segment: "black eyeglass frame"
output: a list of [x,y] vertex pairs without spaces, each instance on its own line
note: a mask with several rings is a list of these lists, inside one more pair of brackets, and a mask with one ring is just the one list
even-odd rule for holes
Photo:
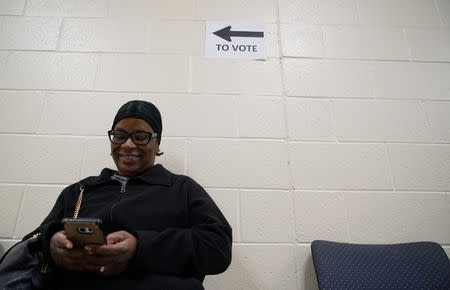
[[[121,130],[109,130],[108,132],[108,136],[111,143],[118,145],[125,143],[130,137],[132,141],[135,145],[141,145],[143,146],[148,144],[151,140],[153,138],[158,136],[158,134],[153,132],[141,131],[136,131],[129,133],[125,131]],[[149,135],[148,139],[146,143],[136,143],[136,141],[134,139],[135,134],[137,134],[138,133],[145,133]],[[115,142],[113,141],[113,137],[115,132],[120,132],[126,134],[126,138],[121,142]]]

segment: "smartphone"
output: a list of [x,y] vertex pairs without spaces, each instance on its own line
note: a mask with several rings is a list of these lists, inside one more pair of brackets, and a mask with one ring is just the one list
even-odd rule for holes
[[104,234],[101,228],[102,224],[102,220],[97,218],[64,218],[62,221],[67,238],[74,244],[74,247],[82,248],[87,244],[105,244],[106,242]]

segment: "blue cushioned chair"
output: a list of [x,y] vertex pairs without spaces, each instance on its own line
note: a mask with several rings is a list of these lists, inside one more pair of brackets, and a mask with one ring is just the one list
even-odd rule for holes
[[445,289],[450,290],[450,261],[443,249],[439,244],[431,242],[420,242],[382,245],[358,244],[341,243],[328,241],[316,240],[311,243],[312,256],[318,282],[319,289]]

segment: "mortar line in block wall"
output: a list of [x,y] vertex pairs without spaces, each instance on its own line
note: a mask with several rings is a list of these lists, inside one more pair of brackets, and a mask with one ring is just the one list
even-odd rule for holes
[[[420,102],[420,106],[425,116],[426,128],[428,132],[429,131],[434,144],[437,140],[435,139],[437,139],[434,133],[433,134],[431,119],[430,121],[430,116],[427,110],[427,105],[425,104],[429,101],[423,100]],[[450,105],[450,102],[449,103]]]
[[[292,206],[290,211],[292,227],[293,227],[293,236],[294,241],[297,237],[297,226],[296,215],[295,202],[294,181],[294,177],[291,162],[291,156],[289,146],[289,127],[287,115],[287,102],[289,97],[287,96],[285,84],[284,80],[285,78],[284,73],[283,50],[281,39],[281,32],[280,13],[279,2],[275,1],[275,5],[277,16],[278,44],[279,54],[280,58],[279,58],[281,85],[281,94],[283,106],[284,135],[284,139],[286,143],[287,166],[288,168],[289,179],[288,190],[289,196]],[[297,274],[295,280],[297,289],[302,289],[300,278]],[[299,271],[300,267],[299,261],[295,261],[295,270],[296,274]],[[295,246],[294,242],[287,245]]]
[[189,167],[190,166],[189,161],[189,156],[192,144],[192,142],[191,138],[187,137],[185,140],[185,152],[184,157],[185,175],[189,176],[190,172]]
[[408,46],[406,47],[409,61],[412,62],[414,61],[412,53],[411,45],[410,47],[407,36],[406,29],[407,28],[403,27],[401,28],[402,32],[402,35],[404,43]]
[[[25,88],[27,89],[15,88],[0,88],[0,92],[23,92],[46,93],[60,92],[67,93],[84,93],[88,94],[97,93],[107,93],[120,95],[127,94],[160,94],[161,96],[168,95],[176,95],[199,96],[209,95],[212,96],[242,96],[242,94],[238,94],[222,93],[218,94],[212,93],[198,93],[194,92],[190,93],[180,92],[175,92],[167,93],[169,92],[139,91],[125,91],[91,90],[78,90],[56,89],[33,89]],[[450,99],[416,98],[379,98],[357,97],[350,97],[322,96],[296,96],[285,96],[289,99],[319,100],[323,99],[336,100],[365,100],[388,101],[409,101],[442,102],[450,102]],[[263,95],[261,96],[278,98],[282,99],[282,96],[278,95]],[[249,95],[248,93],[243,95]]]
[[435,10],[436,9],[440,22],[441,25],[445,25],[443,17],[438,5],[437,0],[434,0],[433,2]]
[[[243,211],[242,206],[242,193],[240,189],[238,191],[238,197],[237,201],[238,203],[238,207],[237,228],[238,226],[237,234],[237,238],[239,242],[242,242],[242,219],[241,219]],[[233,244],[235,244],[234,241]]]
[[[1,88],[0,86],[0,91],[14,91],[37,92],[59,92],[82,93],[104,93],[119,94],[117,95],[123,94],[137,94],[141,93],[146,94],[151,94],[172,95],[176,94],[197,95],[202,95],[202,93],[198,93],[176,92],[172,92],[168,93],[167,91],[139,91],[117,90],[102,90],[93,88],[93,89],[80,90],[72,89],[64,89],[42,88],[35,88],[37,89],[29,88]],[[224,94],[216,94],[219,95],[226,95]],[[214,95],[213,93],[209,95]],[[228,94],[231,95],[233,94]]]
[[[0,49],[0,52],[30,52],[45,53],[68,54],[76,54],[97,55],[99,56],[103,54],[131,55],[148,55],[159,56],[163,55],[170,56],[181,56],[190,57],[190,56],[181,54],[171,53],[158,53],[136,52],[96,51],[90,51],[50,50],[41,50],[19,49],[12,50],[10,49]],[[394,58],[390,59],[368,58],[339,58],[327,57],[325,58],[311,57],[282,56],[280,57],[267,57],[266,60],[296,59],[303,60],[317,60],[321,61],[326,60],[354,61],[365,61],[388,62],[404,62],[411,63],[409,62],[426,63],[442,63],[446,64],[450,62],[445,60],[426,60],[407,58],[409,59],[396,59]],[[214,94],[214,92],[206,92],[209,93]],[[236,95],[240,95],[240,93],[236,93]]]
[[[305,140],[289,140],[258,137],[259,138],[247,137],[238,138],[234,137],[207,137],[197,136],[199,137],[191,136],[164,136],[165,139],[177,139],[190,138],[193,140],[198,140],[221,141],[227,140],[244,141],[256,141],[279,142],[287,142],[287,144],[335,144],[344,144],[375,145],[412,145],[435,146],[450,146],[450,143],[445,141],[431,141],[423,142],[425,141],[416,142],[406,141],[402,142],[398,141],[393,142],[379,141],[347,141],[343,140],[337,141]],[[75,139],[79,138],[86,139],[95,139],[106,138],[102,135],[81,135],[59,134],[47,134],[25,133],[0,133],[0,136],[27,137],[73,138]]]
[[[394,190],[382,189],[353,189],[340,188],[324,189],[310,188],[312,189],[305,188],[300,189],[296,189],[291,192],[314,192],[318,193],[339,192],[355,192],[368,193],[372,192],[383,193],[394,193]],[[209,186],[204,186],[205,189],[210,190],[232,190],[253,191],[257,190],[262,192],[281,191],[290,191],[289,188],[272,188],[250,187],[245,187]],[[0,182],[0,186],[24,186],[47,187],[55,187],[55,188],[68,186],[71,183],[57,183],[35,182],[29,182],[20,181],[16,182]],[[439,191],[433,190],[424,190],[404,189],[399,190],[395,190],[395,193],[402,194],[415,193],[438,194],[448,194],[450,197],[450,193],[446,190]]]
[[59,28],[57,40],[56,45],[55,51],[59,52],[61,47],[61,41],[65,19],[64,17],[60,17],[62,18],[61,21]]
[[[172,92],[140,91],[124,91],[102,90],[79,90],[57,89],[33,89],[27,88],[23,89],[19,88],[0,88],[0,92],[22,92],[45,93],[61,92],[74,93],[84,93],[88,94],[97,93],[107,93],[120,95],[127,94],[160,94],[161,96],[168,95],[206,96],[204,95],[213,96],[233,96],[252,95],[250,94],[241,94],[219,93],[220,94],[212,93],[198,93],[194,92],[190,93],[182,92]],[[450,102],[450,98],[448,99],[420,98],[396,98],[388,97],[384,98],[354,97],[349,97],[325,96],[301,96],[294,95],[285,97],[293,99],[316,100],[326,99],[335,100],[365,100],[388,101],[405,101],[446,102]],[[278,98],[282,99],[282,96],[278,95],[262,95],[260,96]]]
[[233,245],[236,246],[292,246],[292,247],[297,245],[297,243],[295,242],[233,242]]
[[[240,93],[225,93],[203,92],[174,92],[160,91],[162,92],[154,91],[138,91],[116,90],[112,90],[90,89],[83,90],[69,89],[54,89],[50,88],[46,89],[38,88],[40,89],[24,88],[0,88],[0,91],[7,91],[32,92],[41,93],[50,92],[59,92],[82,93],[112,93],[116,94],[121,95],[125,93],[134,94],[152,94],[156,93],[162,96],[167,95],[177,95],[200,96],[250,96],[255,94],[249,93],[244,94]],[[258,94],[259,96],[270,97],[280,97],[280,95]],[[317,98],[315,97],[309,97],[312,98]]]
[[[239,246],[243,245],[248,246],[262,246],[260,245],[267,246],[293,246],[300,245],[304,246],[306,245],[310,245],[310,243],[293,243],[281,242],[277,243],[271,242],[233,242],[233,245]],[[7,237],[0,237],[0,244],[1,242],[20,241],[21,239],[22,238]]]
[[406,98],[376,97],[349,97],[325,96],[297,96],[291,95],[293,96],[288,96],[288,98],[295,99],[300,99],[313,101],[314,100],[320,100],[327,99],[335,101],[346,100],[351,100],[384,101],[392,101],[407,102],[414,101],[418,102],[421,101],[431,101],[450,102],[450,97],[449,99],[445,99],[421,98]]
[[390,194],[388,193],[395,194],[431,194],[448,195],[450,198],[450,192],[443,190],[445,191],[419,190],[384,190],[373,190],[369,189],[359,190],[352,189],[352,190],[348,189],[334,190],[325,190],[309,189],[311,190],[305,189],[301,189],[303,190],[295,190],[295,191],[300,193],[304,192],[308,193],[311,192],[319,194],[322,193],[358,193],[358,192],[363,194],[368,193],[374,193],[372,192],[383,194]]
[[82,153],[80,165],[78,172],[79,177],[80,179],[83,178],[82,175],[83,168],[86,160],[85,161],[87,149],[88,144],[87,139],[83,139],[82,142]]
[[193,65],[192,56],[189,56],[188,72],[188,76],[186,82],[187,80],[187,91],[190,95],[192,93],[193,81]]
[[351,219],[350,215],[349,202],[345,193],[343,192],[342,192],[338,194],[342,194],[343,202],[345,210],[345,218],[346,226],[345,224],[346,236],[347,234],[346,238],[348,242],[350,242],[352,241],[351,236],[351,228],[350,223]]
[[358,25],[356,26],[358,26],[362,25],[360,8],[359,1],[355,1],[356,12],[357,22]]
[[409,59],[388,59],[366,58],[334,58],[330,57],[324,58],[303,57],[287,56],[282,57],[285,59],[289,59],[294,60],[292,59],[303,60],[317,60],[324,61],[322,60],[343,61],[364,62],[404,62],[409,63],[413,62],[414,63],[434,63],[438,64],[442,63],[445,64],[450,63],[449,61],[442,60],[431,60]]
[[35,183],[37,182],[32,183],[16,182],[18,183],[8,182],[6,183],[0,182],[0,186],[24,186],[47,187],[56,187],[54,188],[62,187],[66,187],[70,185],[71,184],[60,184],[54,183],[56,184],[46,183]]
[[[310,242],[303,242],[287,243],[279,242],[281,243],[267,242],[237,242],[233,242],[233,246],[303,246],[310,247],[312,241]],[[21,240],[20,238],[6,237],[0,237],[0,243],[2,243],[17,242]],[[446,248],[450,248],[450,244],[444,243],[439,243],[442,247]],[[392,244],[390,243],[378,243],[381,244]]]
[[337,128],[337,124],[335,110],[335,103],[333,99],[327,99],[328,103],[330,106],[330,115],[332,130],[335,143],[336,142],[341,143],[339,139],[338,140]]
[[[112,51],[90,50],[61,50],[39,49],[22,49],[18,48],[13,50],[11,49],[0,49],[0,51],[5,52],[30,52],[43,53],[66,54],[82,54],[93,55],[107,54],[130,55],[144,55],[142,56],[149,55],[158,56],[162,55],[171,56],[183,56],[188,57],[190,56],[178,53],[154,53],[130,51],[131,52],[123,51]],[[64,17],[65,19],[69,17]]]
[[394,192],[397,191],[396,188],[395,183],[395,179],[394,177],[391,156],[388,148],[388,144],[384,144],[384,150],[385,152],[388,165],[388,173],[390,178],[391,186]]
[[231,97],[232,101],[232,105],[234,109],[233,111],[234,131],[236,138],[237,138],[241,139],[241,135],[240,124],[241,120],[240,115],[240,102],[238,97],[234,95],[232,96]]
[[[282,242],[233,242],[233,246],[295,246],[305,246],[310,247],[312,242],[312,241],[308,242],[296,242],[292,243]],[[398,242],[392,241],[394,242],[388,242],[372,243],[375,244],[385,244],[404,243],[408,243],[404,241],[396,241]],[[436,242],[439,244],[443,247],[447,248],[450,247],[450,243],[442,243]],[[362,244],[366,244],[368,243],[356,242],[357,243],[352,242],[336,241],[337,242],[347,243]],[[410,241],[413,242],[415,241]]]
[[26,0],[24,4],[24,6],[22,10],[21,16],[25,16],[26,12],[26,11],[28,8],[29,4],[29,0]]
[[12,232],[13,238],[17,238],[16,236],[19,219],[21,213],[24,207],[25,197],[25,189],[26,185],[22,187],[20,201],[18,210],[16,214],[14,227],[13,228],[13,234]]
[[[97,85],[100,72],[101,68],[101,56],[100,54],[96,54],[96,63],[94,77],[92,83],[92,87],[91,87],[94,92],[95,90]],[[141,97],[139,92],[134,92],[138,94],[138,97]],[[127,94],[132,92],[121,92]]]
[[327,25],[317,25],[317,27],[320,32],[321,46],[322,52],[321,57],[317,57],[319,60],[328,59],[328,49],[327,49],[328,47],[325,35],[324,28]]
[[[75,19],[89,20],[94,19],[92,20],[101,19],[105,19],[105,17],[103,16],[73,16],[75,15],[70,16],[66,16],[63,14],[58,14],[58,13],[50,15],[51,14],[45,15],[37,15],[40,13],[29,15],[25,15],[27,9],[28,9],[29,5],[30,4],[26,3],[22,13],[20,16],[19,14],[15,15],[9,14],[0,14],[0,17],[21,18],[26,17],[26,18],[39,19],[51,19],[62,18],[72,20],[70,19]],[[29,3],[30,0],[25,1]]]
[[[308,140],[293,140],[277,139],[260,137],[256,138],[252,137],[244,137],[240,138],[234,137],[215,137],[193,136],[164,136],[165,139],[177,139],[190,138],[194,140],[199,140],[222,141],[226,140],[245,141],[258,141],[279,142],[283,141],[289,144],[337,144],[351,144],[374,145],[382,145],[386,144],[397,145],[395,144],[404,145],[413,145],[436,146],[449,146],[450,143],[445,141],[422,141],[418,142],[404,141],[405,142],[397,141],[392,142],[380,141],[347,141],[343,140],[337,141]],[[41,137],[64,138],[70,138],[97,139],[104,138],[104,135],[81,135],[59,134],[47,134],[25,133],[11,133],[0,133],[0,136],[13,136],[17,137],[21,136],[32,137]]]
[[105,9],[106,15],[103,17],[101,18],[106,18],[106,19],[110,18],[111,12],[110,13],[111,7],[110,3],[111,4],[109,0],[106,0],[105,3]]
[[189,169],[188,171],[189,161],[188,157],[191,141],[189,138],[184,138],[184,150],[183,159],[184,173],[185,175],[189,175]]
[[[376,245],[378,244],[382,245],[384,244],[386,245],[391,244],[406,243],[413,242],[417,242],[412,240],[407,242],[405,241],[389,242],[369,243],[357,242],[353,242],[335,241],[338,242],[344,243],[361,244],[372,244]],[[303,243],[296,243],[296,245],[301,246],[310,246],[312,242]],[[444,248],[449,248],[450,246],[450,244],[436,242]]]
[[[307,189],[307,188],[291,190],[287,188],[253,188],[225,187],[223,186],[219,187],[205,186],[205,190],[232,190],[253,191],[257,190],[262,192],[269,191],[286,191],[294,193],[295,192],[301,193],[302,192],[310,192],[321,193],[338,192],[359,193],[363,194],[367,193],[394,194],[434,194],[449,195],[450,197],[450,192],[445,190],[441,191],[425,190],[407,190],[403,189],[399,190],[375,189]],[[0,182],[0,186],[17,186],[40,187],[46,187],[63,188],[68,186],[71,184],[49,183],[43,183],[33,182],[27,183],[22,181],[20,182]]]
[[450,145],[450,143],[449,142],[439,141],[441,142],[429,141],[426,142],[422,141],[418,142],[404,141],[405,142],[397,141],[392,142],[380,141],[348,141],[344,140],[336,141],[329,141],[297,140],[289,140],[289,143],[304,143],[308,144],[312,143],[329,144],[354,144],[381,145],[388,144],[397,145],[395,144],[404,145],[425,145],[432,146],[434,145],[439,146]]
[[[20,88],[0,87],[0,91],[12,91],[25,92],[57,92],[80,93],[87,93],[91,94],[94,93],[107,93],[120,95],[127,94],[136,94],[140,93],[145,94],[157,94],[162,96],[165,95],[176,95],[199,96],[246,96],[255,95],[252,93],[225,93],[203,92],[198,92],[176,91],[171,92],[163,91],[145,91],[115,90],[106,90],[98,89],[94,88],[85,90],[67,89],[40,88]],[[281,95],[263,94],[258,94],[258,96],[267,97],[274,97],[279,98]],[[315,96],[310,98],[316,98]]]
[[43,92],[44,94],[43,100],[43,104],[41,108],[41,112],[40,112],[38,124],[36,128],[36,131],[37,132],[33,133],[37,135],[41,133],[40,132],[41,125],[43,121],[44,117],[44,113],[46,110],[48,106],[49,100],[49,93],[47,92]]
[[[129,52],[125,51],[112,51],[90,50],[66,50],[46,49],[23,49],[19,48],[11,49],[4,49],[0,48],[0,52],[13,53],[44,53],[64,55],[76,54],[79,55],[92,55],[96,56],[107,55],[144,56],[171,56],[169,57],[177,56],[187,58],[200,57],[203,55],[190,55],[178,53],[174,53],[140,52],[133,51]],[[278,57],[267,57],[266,60],[276,60],[281,59]],[[205,93],[212,94],[216,93],[209,91]],[[233,93],[236,95],[241,95],[241,93]]]
[[17,242],[19,242],[21,239],[9,237],[0,237],[0,243],[5,243],[5,242],[7,243],[12,241]]

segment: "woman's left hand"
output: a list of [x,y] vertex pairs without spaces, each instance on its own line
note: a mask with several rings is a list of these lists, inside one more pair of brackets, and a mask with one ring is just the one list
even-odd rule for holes
[[116,275],[124,272],[135,255],[137,246],[137,239],[131,234],[125,231],[117,231],[109,234],[106,238],[107,244],[105,245],[86,245],[85,249],[89,255],[96,255],[98,258],[98,273],[104,275]]

